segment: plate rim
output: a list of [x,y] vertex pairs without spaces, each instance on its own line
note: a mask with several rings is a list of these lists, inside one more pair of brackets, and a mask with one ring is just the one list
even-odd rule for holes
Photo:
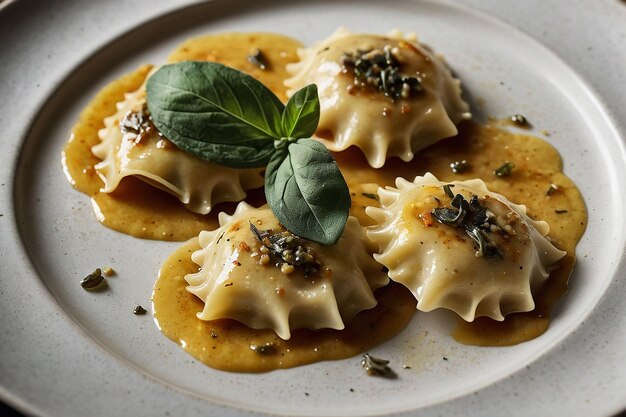
[[[122,30],[118,30],[115,36],[93,48],[92,51],[81,59],[75,65],[69,65],[64,74],[54,84],[49,92],[45,94],[45,98],[30,114],[28,125],[31,125],[33,121],[37,118],[42,109],[46,106],[47,98],[55,94],[57,89],[61,86],[69,76],[101,49],[106,48],[109,42],[113,42],[118,38],[126,36],[136,28],[149,23],[153,20],[157,20],[161,17],[186,7],[191,7],[198,2],[186,0],[177,0],[180,1],[169,9],[165,8],[159,13],[149,18],[139,22]],[[20,397],[12,395],[10,390],[0,384],[0,397],[8,403],[14,405],[19,409],[31,414],[40,414],[41,410],[34,408]],[[18,157],[13,160],[14,165],[9,178],[6,182],[12,189],[10,194],[12,203],[14,205],[15,188],[14,188],[17,170],[21,153],[21,145],[18,151]],[[602,101],[602,96],[590,86],[586,85],[592,92],[591,96],[600,100],[600,107],[611,112],[610,116],[616,120],[620,120],[618,113],[613,110],[607,103]],[[615,276],[626,269],[626,254],[615,266]],[[17,251],[18,255],[24,256],[30,267],[34,270],[26,251],[26,249],[20,241],[19,247]],[[12,8],[18,4],[25,3],[19,0],[14,0],[14,2],[7,4],[1,13],[10,13]],[[37,286],[42,287],[44,293],[48,295],[55,304],[56,300],[43,283],[38,283]],[[19,236],[20,234],[16,223],[14,223],[11,228]],[[23,145],[24,140],[28,135],[28,131],[20,136],[20,141]],[[575,69],[568,65],[582,80],[586,80]],[[617,130],[617,124],[610,123],[607,125],[614,126]],[[599,298],[603,299],[607,296],[606,292]],[[212,0],[211,3],[221,1],[219,0]],[[626,406],[626,397],[623,402]],[[59,307],[63,312],[64,310],[60,305]],[[73,318],[69,318],[73,323]],[[552,49],[548,48],[553,53]]]

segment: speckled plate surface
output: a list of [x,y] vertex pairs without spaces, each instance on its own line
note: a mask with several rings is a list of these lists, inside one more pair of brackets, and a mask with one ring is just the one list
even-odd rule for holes
[[[430,1],[211,1],[197,4],[186,0],[84,2],[73,0],[37,3],[20,0],[0,10],[0,142],[0,254],[0,397],[25,413],[50,416],[89,415],[246,415],[259,413],[282,415],[534,415],[607,416],[626,408],[626,296],[624,190],[626,120],[623,75],[626,71],[626,5],[619,1],[595,0],[547,5],[538,0],[522,2],[466,0],[458,3]],[[145,62],[162,63],[171,49],[189,36],[222,31],[272,31],[291,35],[309,44],[339,27],[384,33],[393,28],[417,32],[422,40],[443,54],[464,83],[479,118],[524,113],[538,129],[551,132],[547,139],[563,155],[565,171],[580,187],[589,211],[589,226],[577,250],[579,261],[571,281],[570,294],[559,304],[549,332],[532,341],[508,348],[476,348],[456,344],[448,335],[451,321],[447,313],[417,314],[408,329],[371,353],[411,367],[393,381],[365,377],[356,358],[255,375],[224,373],[200,365],[160,333],[149,316],[133,316],[135,304],[149,305],[150,293],[160,264],[177,244],[139,240],[105,229],[93,217],[88,198],[72,189],[61,170],[60,153],[79,111],[101,86]],[[84,272],[107,263],[119,273],[105,293],[85,293],[78,284]]]

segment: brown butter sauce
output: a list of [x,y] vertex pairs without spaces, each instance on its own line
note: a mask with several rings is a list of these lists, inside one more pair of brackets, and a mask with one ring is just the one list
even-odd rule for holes
[[[302,365],[323,360],[348,358],[363,352],[393,337],[407,325],[415,312],[415,299],[403,286],[396,284],[378,290],[375,295],[378,301],[377,307],[359,314],[340,331],[330,329],[316,330],[300,329],[293,332],[289,340],[281,340],[272,329],[259,330],[251,329],[234,320],[200,321],[195,315],[203,309],[203,302],[185,290],[184,275],[198,271],[198,266],[190,260],[190,254],[199,248],[196,240],[192,239],[168,258],[162,267],[153,293],[153,308],[156,321],[164,334],[181,345],[187,352],[209,366],[217,369],[240,372],[261,372]],[[287,62],[297,61],[295,50],[301,45],[290,38],[267,34],[222,34],[189,40],[170,55],[170,62],[193,59],[205,59],[214,60],[250,73],[259,79],[283,100],[288,100],[283,82],[287,75],[284,69]],[[259,48],[267,58],[270,64],[269,70],[263,71],[246,61],[246,57],[252,48]],[[270,346],[263,355],[252,349],[251,346]],[[246,200],[257,206],[262,203],[262,193],[258,193],[255,201]]]
[[[536,297],[537,307],[533,312],[512,314],[503,322],[480,318],[472,323],[460,321],[453,337],[463,343],[487,346],[510,345],[537,337],[547,330],[551,308],[565,293],[574,261],[574,249],[586,226],[586,211],[581,195],[573,183],[563,174],[560,156],[547,142],[531,136],[514,134],[492,126],[467,122],[459,126],[459,135],[422,151],[408,164],[394,157],[380,170],[371,170],[358,150],[352,148],[335,156],[350,187],[353,199],[351,213],[367,224],[372,222],[364,213],[364,206],[378,204],[373,196],[377,186],[364,184],[392,185],[398,175],[410,179],[429,171],[444,181],[482,178],[492,191],[501,193],[514,202],[526,204],[531,218],[546,220],[551,226],[550,236],[554,243],[569,253]],[[227,320],[204,322],[197,319],[194,314],[202,310],[202,302],[185,290],[184,275],[198,270],[188,257],[198,244],[192,241],[171,255],[163,266],[154,294],[155,316],[163,332],[197,358],[215,368],[238,371],[262,371],[299,365],[325,359],[351,357],[393,336],[405,326],[413,313],[415,304],[407,290],[397,285],[377,291],[381,309],[394,308],[393,297],[398,297],[397,327],[383,326],[386,315],[374,319],[377,309],[361,314],[379,329],[362,340],[348,331],[296,331],[290,341],[282,341],[270,330],[252,330],[236,322]],[[123,179],[121,188],[110,194],[98,193],[101,183],[92,166],[99,161],[90,153],[90,147],[98,142],[97,131],[102,127],[102,119],[115,112],[115,103],[123,98],[124,93],[139,88],[150,68],[141,68],[136,72],[110,84],[92,102],[82,114],[63,155],[66,172],[78,189],[90,195],[106,226],[134,236],[166,240],[184,240],[196,235],[200,230],[216,228],[215,214],[221,210],[233,211],[234,204],[218,206],[210,216],[200,216],[189,212],[173,197],[132,178]],[[248,72],[270,87],[282,100],[286,98],[282,80],[287,77],[283,65],[297,60],[295,52],[299,42],[279,35],[261,34],[222,34],[187,41],[170,56],[169,62],[192,59],[215,60]],[[268,57],[272,65],[269,71],[262,71],[246,61],[246,57],[253,46],[259,47]],[[492,172],[506,161],[512,161],[516,167],[510,177],[498,178]],[[250,344],[274,343],[275,349],[271,355],[260,355],[249,349]],[[470,163],[470,169],[462,174],[453,174],[448,164],[464,159]],[[261,191],[252,193],[252,202],[261,203],[263,198]],[[556,184],[559,188],[548,196],[549,184]],[[347,327],[360,326],[358,317]],[[568,210],[558,215],[554,210]]]
[[[235,203],[218,204],[209,215],[204,216],[187,210],[174,196],[153,187],[136,178],[126,176],[113,193],[102,193],[98,190],[104,186],[93,167],[100,161],[91,152],[91,147],[99,143],[98,131],[104,127],[103,119],[116,112],[116,103],[124,99],[124,94],[139,89],[152,67],[147,65],[109,84],[99,92],[80,115],[63,153],[64,170],[70,182],[80,191],[90,196],[97,219],[109,228],[140,238],[174,241],[185,241],[198,234],[202,230],[217,228],[217,214],[221,211],[234,212]],[[278,34],[244,34],[232,33],[195,38],[184,43],[169,56],[168,63],[189,60],[212,60],[242,70],[259,79],[281,99],[286,101],[286,90],[282,83],[287,76],[285,64],[297,61],[296,49],[301,44],[293,39]],[[270,68],[264,71],[256,67],[246,59],[253,45],[261,49],[271,64]],[[263,190],[252,190],[246,200],[256,206],[263,203]]]
[[[557,151],[549,144],[540,138],[508,132],[493,125],[480,125],[473,122],[465,122],[459,126],[459,136],[438,143],[419,153],[413,161],[406,163],[396,158],[389,160],[383,168],[377,171],[369,169],[356,150],[352,149],[335,155],[353,194],[353,210],[365,224],[372,223],[364,213],[364,207],[372,204],[371,187],[358,185],[373,182],[381,186],[393,185],[397,176],[412,180],[415,176],[430,171],[442,181],[463,180],[474,178],[482,178],[490,190],[502,194],[513,202],[526,204],[530,218],[547,221],[551,228],[549,236],[554,245],[567,252],[540,291],[534,295],[536,308],[530,312],[509,314],[502,323],[483,316],[470,323],[459,318],[453,337],[460,343],[483,346],[507,346],[533,339],[544,333],[548,329],[550,312],[557,301],[565,295],[574,263],[575,247],[584,232],[587,222],[586,209],[581,195],[574,183],[562,173],[562,161]],[[508,161],[516,165],[510,177],[497,177],[493,171]],[[454,174],[450,168],[451,162],[466,160],[471,168],[461,174]],[[557,185],[557,190],[549,192],[551,184]]]
[[[153,294],[153,308],[155,319],[161,331],[197,359],[213,368],[238,372],[260,372],[292,367],[325,360],[334,360],[352,357],[386,341],[396,335],[408,324],[416,309],[416,303],[411,293],[399,284],[391,284],[376,291],[377,304],[375,308],[361,312],[347,324],[344,330],[323,329],[319,330],[300,329],[293,331],[290,340],[281,340],[272,329],[251,329],[236,321],[227,319],[221,320],[203,321],[196,318],[196,314],[204,308],[203,302],[186,290],[185,274],[197,272],[198,266],[190,260],[191,252],[200,249],[197,239],[191,239],[169,257],[162,266]],[[258,347],[266,346],[265,353],[258,353]],[[257,347],[256,351],[250,347]]]

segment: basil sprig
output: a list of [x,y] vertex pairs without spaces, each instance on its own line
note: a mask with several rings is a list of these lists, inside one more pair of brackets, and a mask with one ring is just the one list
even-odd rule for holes
[[201,159],[234,168],[266,167],[265,178],[265,193],[268,204],[280,222],[295,235],[324,244],[335,244],[343,232],[351,203],[348,187],[332,155],[322,144],[310,138],[316,130],[319,121],[320,109],[316,85],[310,85],[296,92],[285,106],[267,87],[249,75],[217,63],[189,61],[163,66],[149,78],[146,85],[148,110],[157,129],[179,148]]

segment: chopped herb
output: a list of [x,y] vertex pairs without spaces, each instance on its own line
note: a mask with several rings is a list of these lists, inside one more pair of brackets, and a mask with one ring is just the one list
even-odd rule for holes
[[506,161],[501,167],[497,168],[494,172],[495,175],[499,177],[507,177],[511,175],[513,170],[515,166],[513,163]]
[[479,246],[475,256],[485,256],[489,258],[504,258],[504,252],[499,248],[487,237],[487,233],[490,233],[494,224],[495,215],[480,203],[478,196],[473,195],[469,202],[460,194],[454,195],[450,187],[453,184],[443,185],[444,192],[453,200],[450,203],[451,207],[436,208],[431,211],[436,220],[443,224],[455,227],[463,227],[465,233]]
[[558,190],[559,187],[555,184],[550,184],[550,185],[546,193],[546,195],[550,196],[551,195]]
[[531,125],[530,124],[526,118],[526,117],[520,114],[516,114],[510,117],[511,122],[521,127],[528,127]]
[[453,186],[454,188],[454,184],[447,184],[443,186],[443,189],[445,193],[448,197],[452,199],[454,198],[454,194],[451,189]]
[[370,199],[377,200],[378,200],[378,196],[376,194],[368,193],[362,193],[362,197],[363,196]]
[[366,353],[362,356],[363,358],[361,364],[366,371],[368,375],[373,376],[394,377],[395,374],[388,365],[391,362],[378,358],[372,356]]
[[382,92],[393,100],[400,98],[406,99],[422,91],[421,78],[418,76],[407,76],[400,73],[400,62],[397,56],[397,48],[392,48],[391,45],[385,45],[382,49],[358,50],[352,53],[347,52],[342,55],[342,65],[344,72],[352,72],[354,75],[354,85],[363,88],[368,88],[378,90]]
[[462,161],[457,161],[450,163],[450,167],[453,173],[461,173],[467,171],[470,167],[469,163],[465,160],[460,160]]
[[147,109],[143,108],[142,110],[138,111],[130,111],[124,115],[124,116],[120,121],[119,125],[121,132],[125,134],[128,133],[139,135],[141,132],[146,130],[150,125],[150,121],[149,117],[147,113]]
[[267,342],[263,344],[256,344],[254,343],[249,346],[250,349],[260,355],[270,355],[276,353],[276,348],[274,344],[270,342]]
[[305,277],[309,277],[319,271],[321,264],[310,247],[305,240],[286,230],[282,232],[272,233],[271,230],[260,231],[254,224],[250,223],[250,229],[254,235],[267,250],[272,263],[283,270],[283,273],[287,274],[289,268],[284,267],[285,264],[297,268],[301,268],[304,272]]
[[457,227],[461,225],[465,219],[466,212],[464,208],[462,208],[459,210],[451,208],[436,208],[431,214],[440,222],[452,226]]
[[561,214],[568,213],[568,210],[555,210],[556,215],[557,214]]
[[247,58],[248,61],[262,70],[266,70],[269,69],[269,64],[266,57],[260,49],[254,47],[251,51]]
[[96,270],[82,279],[80,285],[86,290],[95,290],[101,288],[106,282],[103,276],[100,268],[97,268]]
[[134,308],[133,313],[133,314],[138,315],[142,315],[146,314],[147,310],[140,305],[138,305]]

